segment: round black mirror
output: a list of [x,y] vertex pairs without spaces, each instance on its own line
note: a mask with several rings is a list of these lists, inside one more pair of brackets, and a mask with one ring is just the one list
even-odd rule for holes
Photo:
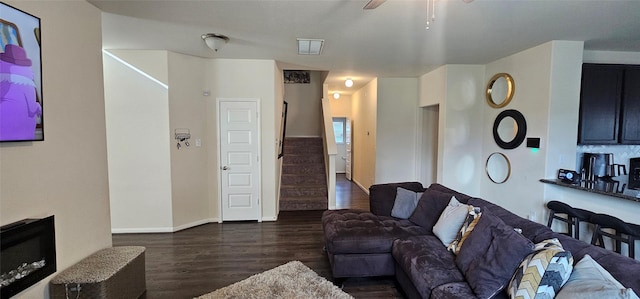
[[496,143],[500,148],[507,149],[513,149],[518,147],[525,140],[527,127],[526,126],[526,122],[524,116],[517,110],[510,109],[501,112],[495,119],[493,127],[493,136]]

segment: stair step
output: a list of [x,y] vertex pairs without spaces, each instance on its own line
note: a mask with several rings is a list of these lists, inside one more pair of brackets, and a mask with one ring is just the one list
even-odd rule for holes
[[311,184],[326,184],[326,179],[324,173],[299,175],[295,174],[283,174],[281,180],[281,185],[297,185],[304,184],[302,185]]
[[316,164],[314,163],[324,164],[324,159],[323,154],[317,153],[319,154],[292,154],[286,155],[284,156],[283,165],[306,164]]
[[328,201],[327,197],[306,197],[302,198],[296,197],[286,197],[280,199],[280,210],[283,211],[311,210],[326,210],[328,207]]
[[298,146],[302,145],[305,146],[317,146],[322,147],[323,141],[323,139],[319,137],[286,137],[285,140],[285,147],[289,145]]
[[323,154],[323,147],[311,146],[293,146],[285,144],[284,148],[284,152],[285,156],[288,154]]
[[326,197],[328,193],[326,186],[316,186],[294,185],[296,186],[283,185],[280,190],[280,194],[281,198],[298,197]]
[[283,165],[283,169],[282,172],[288,174],[315,174],[319,173],[321,174],[325,174],[324,164],[296,164],[292,165]]

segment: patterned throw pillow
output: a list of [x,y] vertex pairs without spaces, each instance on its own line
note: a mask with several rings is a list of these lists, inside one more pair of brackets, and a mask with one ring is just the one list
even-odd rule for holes
[[573,268],[573,258],[571,253],[564,250],[561,244],[557,238],[553,238],[541,242],[535,245],[535,250],[524,259],[514,274],[509,284],[508,291],[510,298],[526,299],[541,298],[554,298],[556,294],[569,278]]
[[482,214],[479,207],[474,207],[470,205],[468,207],[468,213],[457,235],[455,240],[454,240],[448,245],[447,249],[457,255],[460,252],[460,248],[465,240],[473,230],[481,215]]

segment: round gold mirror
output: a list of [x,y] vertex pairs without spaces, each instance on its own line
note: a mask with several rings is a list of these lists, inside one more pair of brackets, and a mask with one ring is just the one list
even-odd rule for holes
[[501,108],[506,106],[512,99],[514,94],[515,88],[515,84],[513,78],[509,74],[505,73],[498,73],[492,77],[489,81],[487,85],[486,92],[486,100],[489,105],[494,108]]
[[510,176],[511,171],[511,167],[510,162],[507,156],[501,153],[494,152],[487,158],[485,171],[487,175],[492,182],[497,184],[501,184],[507,181]]

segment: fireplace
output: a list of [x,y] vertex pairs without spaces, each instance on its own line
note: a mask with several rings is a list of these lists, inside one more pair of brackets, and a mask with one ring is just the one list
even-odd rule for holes
[[56,262],[54,216],[41,219],[27,219],[0,227],[0,241],[1,245],[0,256],[0,299],[9,298],[56,272]]

